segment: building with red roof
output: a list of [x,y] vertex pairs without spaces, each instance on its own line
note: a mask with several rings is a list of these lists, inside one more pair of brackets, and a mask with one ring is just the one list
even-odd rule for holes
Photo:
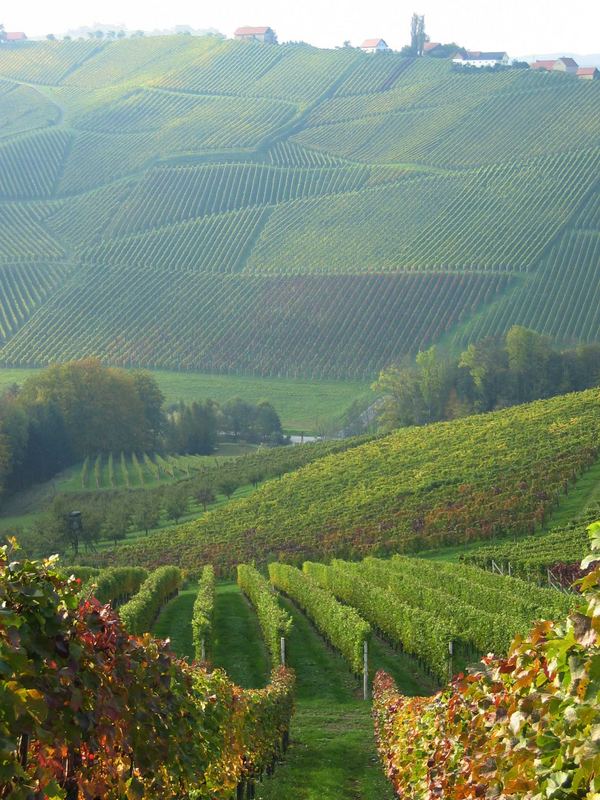
[[277,44],[277,38],[275,33],[272,28],[265,26],[251,27],[253,26],[243,26],[236,29],[234,33],[234,37],[239,40],[248,40],[268,44]]
[[391,49],[383,39],[379,38],[365,39],[360,48],[363,52],[372,53],[389,52]]
[[0,41],[3,41],[9,43],[26,41],[28,36],[23,32],[4,32],[4,34],[0,36]]
[[596,80],[600,79],[600,71],[596,67],[590,66],[592,67],[579,67],[576,74],[578,78],[586,80]]
[[529,65],[530,67],[535,70],[549,71],[553,71],[556,60],[537,60]]

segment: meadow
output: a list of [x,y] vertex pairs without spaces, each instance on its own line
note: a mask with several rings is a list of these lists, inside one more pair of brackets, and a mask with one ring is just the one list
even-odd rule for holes
[[[210,398],[221,404],[237,396],[254,404],[266,398],[272,403],[280,416],[284,429],[288,432],[313,434],[339,420],[352,403],[357,400],[366,406],[373,396],[368,383],[363,381],[337,380],[311,380],[270,377],[260,378],[248,376],[153,370],[152,373],[165,397],[167,405],[182,400],[187,403]],[[29,376],[37,373],[39,369],[13,368],[0,368],[0,393],[14,384],[21,384]]]

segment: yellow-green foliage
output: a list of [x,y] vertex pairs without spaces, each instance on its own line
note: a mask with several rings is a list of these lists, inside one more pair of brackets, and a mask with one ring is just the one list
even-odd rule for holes
[[254,494],[209,513],[197,521],[116,551],[115,562],[132,564],[179,563],[187,566],[208,563],[231,565],[250,559],[265,561],[275,558],[320,560],[334,556],[358,556],[381,552],[411,551],[534,531],[564,493],[566,486],[597,459],[600,430],[600,390],[590,390],[486,414],[424,427],[406,428],[340,454],[327,456],[261,486]]

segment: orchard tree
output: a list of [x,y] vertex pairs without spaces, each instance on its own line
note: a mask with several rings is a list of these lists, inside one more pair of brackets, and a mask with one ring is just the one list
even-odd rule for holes
[[189,498],[187,489],[185,485],[181,484],[169,488],[166,492],[165,497],[165,511],[168,518],[173,520],[177,523],[181,517],[185,514],[188,509],[189,503]]
[[224,494],[229,500],[235,492],[238,487],[238,483],[232,479],[225,479],[219,484],[219,488],[222,494]]
[[132,511],[127,501],[123,502],[113,502],[110,504],[105,517],[103,528],[106,538],[110,538],[116,546],[117,542],[125,539],[127,532],[131,525],[132,517]]
[[160,497],[154,493],[144,492],[134,505],[132,519],[136,528],[144,530],[147,535],[150,529],[154,528],[158,525],[160,518],[161,506]]
[[202,505],[205,513],[207,509],[207,505],[213,503],[216,498],[214,490],[209,486],[200,486],[196,491],[194,496],[198,503]]

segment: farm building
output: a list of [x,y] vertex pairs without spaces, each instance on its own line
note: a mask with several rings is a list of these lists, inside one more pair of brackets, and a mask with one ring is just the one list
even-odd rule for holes
[[428,55],[433,53],[437,50],[442,46],[440,42],[433,42],[429,41],[424,43],[423,50],[424,55]]
[[593,67],[579,67],[576,74],[578,78],[586,80],[596,80],[600,79],[600,72],[597,68],[592,66]]
[[9,43],[25,41],[27,40],[27,35],[23,32],[4,32],[3,36],[0,33],[0,41],[3,41]]
[[389,52],[391,49],[383,39],[380,38],[376,39],[366,39],[359,48],[364,52],[369,53],[374,53]]
[[494,52],[468,51],[464,54],[452,59],[453,63],[463,66],[483,67],[506,66],[510,64],[507,52]]
[[537,60],[530,64],[531,69],[545,71],[553,71],[555,62],[555,60]]
[[556,60],[553,69],[553,71],[565,72],[569,74],[577,74],[578,66],[577,62],[572,58],[568,57],[564,57]]
[[562,58],[551,60],[537,60],[530,65],[532,69],[536,70],[561,72],[569,74],[577,74],[579,68],[577,62],[575,62],[573,58],[567,57],[560,57]]
[[262,26],[256,27],[246,26],[244,27],[239,27],[234,33],[235,38],[239,40],[249,40],[267,44],[277,44],[277,37],[273,29],[267,26]]

